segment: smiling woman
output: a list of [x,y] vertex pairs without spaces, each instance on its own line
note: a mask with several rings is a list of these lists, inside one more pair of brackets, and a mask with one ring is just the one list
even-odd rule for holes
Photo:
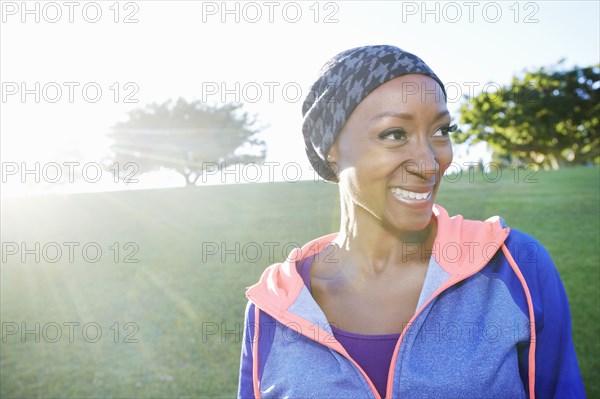
[[[494,217],[484,221],[464,220],[460,215],[452,217],[434,201],[444,172],[452,162],[452,147],[449,135],[455,128],[447,112],[445,86],[419,57],[392,46],[366,46],[343,51],[326,64],[303,105],[305,149],[314,168],[324,179],[338,184],[341,208],[340,231],[316,239],[291,252],[286,261],[267,268],[258,283],[249,288],[238,395],[242,398],[340,398],[483,397],[487,398],[584,397],[583,388],[571,336],[569,307],[562,283],[546,250],[535,238],[506,226],[501,218]],[[530,252],[517,249],[534,247],[534,260]]]
[[[422,230],[429,224],[433,202],[443,174],[452,161],[452,147],[449,136],[450,126],[450,117],[443,99],[445,95],[435,80],[425,75],[409,74],[395,78],[380,86],[359,103],[346,122],[330,151],[327,160],[337,165],[340,190],[345,193],[357,193],[356,198],[349,198],[350,203],[355,203],[368,212],[378,221],[400,231]],[[414,87],[413,95],[416,101],[407,101],[404,94],[408,87]],[[433,94],[431,101],[423,101],[427,93]]]

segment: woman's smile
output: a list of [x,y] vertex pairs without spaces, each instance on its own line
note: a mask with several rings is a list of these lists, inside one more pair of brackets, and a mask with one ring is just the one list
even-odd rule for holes
[[433,191],[432,187],[425,187],[421,190],[413,191],[405,189],[398,187],[392,187],[390,190],[398,200],[409,204],[416,203],[424,203],[430,199]]

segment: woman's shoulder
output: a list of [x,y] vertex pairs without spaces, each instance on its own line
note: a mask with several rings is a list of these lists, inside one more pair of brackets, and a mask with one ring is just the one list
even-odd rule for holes
[[542,242],[532,235],[519,229],[511,228],[504,244],[507,248],[517,263],[524,266],[535,267],[542,269],[554,268],[554,264],[547,248],[542,243]]
[[511,229],[509,234],[504,244],[520,270],[535,303],[542,308],[550,309],[562,306],[561,302],[566,302],[566,295],[562,279],[549,251],[537,238],[530,234],[517,229]]

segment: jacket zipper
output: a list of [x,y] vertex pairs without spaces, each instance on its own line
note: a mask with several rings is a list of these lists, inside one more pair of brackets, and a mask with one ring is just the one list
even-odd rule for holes
[[[479,272],[482,268],[476,268],[476,271],[463,275],[456,275],[451,277],[447,282],[446,286],[443,285],[438,288],[412,317],[407,325],[403,330],[399,338],[390,363],[390,368],[387,381],[386,396],[382,398],[379,394],[373,383],[361,367],[345,351],[341,352],[339,349],[327,342],[321,342],[315,339],[301,329],[300,334],[339,353],[351,362],[360,372],[365,379],[376,399],[392,399],[393,397],[393,382],[395,371],[395,367],[402,342],[408,329],[414,321],[431,302],[442,293],[456,284]],[[271,309],[267,310],[268,306],[260,306],[254,301],[255,305],[279,322],[285,325],[284,313],[279,310]],[[326,336],[332,336],[315,323],[310,325],[317,325],[317,333],[322,333]],[[308,320],[298,317],[299,320],[286,320],[289,321],[298,322],[298,321],[310,323]],[[254,297],[251,294],[249,298]]]
[[482,269],[478,267],[476,271],[463,275],[454,275],[447,281],[447,285],[442,284],[427,300],[413,316],[407,325],[403,330],[399,339],[391,359],[387,382],[386,397],[383,399],[389,399],[393,398],[393,383],[396,365],[402,342],[408,329],[416,319],[429,304],[442,293],[458,283],[478,273]]

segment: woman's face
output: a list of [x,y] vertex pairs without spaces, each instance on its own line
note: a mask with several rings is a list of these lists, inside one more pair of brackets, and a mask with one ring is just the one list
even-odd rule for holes
[[400,231],[418,231],[426,228],[430,221],[435,197],[443,174],[452,161],[452,148],[448,130],[451,121],[445,102],[443,92],[435,80],[425,75],[411,74],[390,80],[373,91],[357,106],[340,132],[329,154],[332,162],[336,163],[340,189],[344,197],[352,201],[355,208],[361,208],[387,226]]

